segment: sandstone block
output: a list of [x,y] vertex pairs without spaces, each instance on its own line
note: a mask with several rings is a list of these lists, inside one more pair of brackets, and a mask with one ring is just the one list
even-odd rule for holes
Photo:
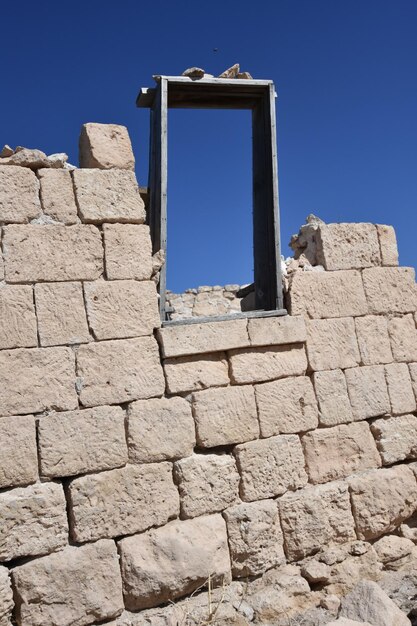
[[294,317],[288,315],[284,316],[265,318],[256,318],[248,320],[248,330],[251,346],[265,346],[286,344],[301,343],[306,341],[306,329],[303,317]]
[[362,361],[363,365],[374,365],[378,364],[391,363],[393,359],[388,332],[388,322],[385,317],[377,316],[366,316],[355,319],[356,332]]
[[416,399],[417,401],[417,363],[410,363],[409,365],[409,369],[413,388]]
[[411,414],[387,419],[380,419],[373,422],[371,429],[375,437],[380,454],[384,464],[390,465],[399,461],[417,458],[417,417]]
[[176,462],[174,466],[174,471],[180,494],[181,502],[181,513],[183,518],[190,518],[223,510],[239,501],[239,477],[234,459],[227,455],[194,455]]
[[320,225],[317,232],[318,240],[318,246],[320,251],[319,260],[324,266],[326,270],[337,270],[358,269],[380,265],[381,261],[379,241],[376,226],[370,223],[335,223]]
[[144,401],[136,401],[129,405],[128,414],[128,436],[129,458],[132,463],[147,463],[172,459],[177,459],[191,455],[195,444],[195,428],[190,405],[184,398],[175,397],[169,399],[165,398],[151,399]]
[[391,414],[398,415],[412,412],[416,410],[416,399],[413,391],[411,379],[408,367],[406,363],[394,363],[385,366],[385,372],[388,389],[391,405]]
[[160,326],[160,319],[158,307],[158,297],[154,281],[139,282],[135,280],[120,280],[116,281],[98,281],[84,283],[84,287],[86,299],[86,307],[90,326],[97,340],[133,337],[152,334],[153,329]]
[[38,483],[25,488],[17,488],[0,493],[0,517],[2,521],[0,529],[0,560],[6,561],[20,557],[47,554],[66,544],[68,539],[68,529],[65,498],[62,485],[54,483]]
[[259,437],[259,427],[254,390],[252,387],[231,387],[216,389],[211,389],[193,394],[193,411],[196,427],[198,445],[204,447],[211,447],[248,441]]
[[278,509],[276,501],[266,500],[260,502],[244,503],[226,509],[223,514],[226,520],[230,551],[231,555],[232,573],[234,577],[258,576],[272,567],[276,567],[285,563],[285,557],[283,549],[283,537],[280,525]]
[[361,420],[384,415],[389,413],[391,408],[387,388],[385,376],[384,366],[366,366],[357,368],[347,369],[345,373],[348,389],[349,396],[355,420]]
[[356,366],[360,361],[360,356],[355,331],[354,320],[351,318],[343,318],[341,319],[315,320],[307,322],[307,330],[308,334],[307,347],[307,352],[310,365],[313,370],[327,370],[352,367]]
[[120,169],[105,170],[91,169],[77,169],[72,172],[79,213],[83,222],[90,223],[114,222],[143,224],[146,217],[144,204],[140,195],[134,172]]
[[125,605],[128,610],[137,610],[154,606],[186,595],[207,583],[209,576],[213,586],[230,582],[230,563],[225,522],[219,514],[185,521],[175,521],[161,528],[152,530],[143,534],[122,539],[119,543]]
[[359,582],[349,595],[343,598],[339,615],[356,620],[360,623],[367,622],[380,626],[411,626],[411,623],[407,616],[402,612],[377,583],[369,580],[365,580]]
[[82,284],[77,282],[39,283],[35,285],[35,295],[40,343],[44,346],[85,343],[91,340],[86,315],[82,288]]
[[231,377],[233,383],[237,384],[254,383],[267,381],[290,376],[305,375],[307,367],[307,360],[304,346],[300,344],[295,344],[286,346],[277,346],[254,348],[250,350],[241,351],[233,351],[230,353]]
[[370,313],[380,314],[395,313],[403,313],[414,312],[417,307],[417,293],[415,283],[415,273],[413,268],[401,267],[382,267],[378,268],[366,269],[363,272],[363,279],[365,291]]
[[110,469],[124,465],[127,461],[127,448],[125,436],[124,411],[119,407],[108,406],[76,411],[55,413],[40,417],[38,425],[39,450],[42,475],[50,478],[76,475],[82,473]]
[[80,346],[77,357],[78,371],[82,386],[80,396],[81,403],[85,406],[90,406],[126,402],[137,399],[144,399],[156,396],[161,396],[164,392],[165,384],[157,344],[153,337],[145,337],[136,339],[126,339],[87,344]]
[[391,468],[372,470],[349,480],[349,484],[351,495],[352,507],[358,538],[367,540],[376,538],[387,532],[392,531],[411,515],[415,510],[417,498],[417,484],[413,472],[406,466],[399,465]]
[[90,168],[109,169],[114,168],[121,169],[134,170],[135,162],[130,139],[127,128],[121,125],[111,124],[87,123],[82,126],[79,141],[79,160],[81,168]]
[[62,551],[26,563],[15,568],[12,573],[17,601],[17,623],[27,626],[80,626],[85,626],[97,621],[114,618],[123,611],[123,603],[121,579],[116,547],[113,541],[103,540],[80,547],[68,546]]
[[284,494],[288,490],[295,490],[305,485],[308,479],[304,467],[304,458],[299,437],[295,435],[283,435],[238,445],[234,450],[241,479],[241,498],[246,501],[252,501]]
[[389,569],[395,569],[395,564],[402,561],[404,564],[405,559],[411,555],[414,550],[414,543],[409,539],[393,535],[386,535],[375,542],[373,546],[377,554],[380,561]]
[[105,261],[107,278],[110,280],[121,279],[128,279],[147,280],[151,278],[152,272],[152,249],[150,235],[149,226],[145,225],[121,224],[104,224],[103,226],[105,253]]
[[368,424],[363,422],[341,425],[330,428],[318,429],[303,436],[302,440],[309,477],[312,483],[323,483],[346,477],[355,472],[379,467],[381,463],[377,449]]
[[41,213],[41,207],[39,197],[39,183],[34,173],[29,169],[16,166],[9,165],[5,166],[0,166],[0,222],[7,223],[26,223],[33,219],[38,217]]
[[5,266],[6,281],[13,283],[18,282],[86,280],[93,280],[99,277],[103,270],[103,254],[100,233],[96,227],[89,225],[75,225],[71,226],[55,225],[12,225],[4,228],[3,247]]
[[295,560],[303,558],[325,547],[330,543],[343,543],[356,538],[347,485],[337,482],[306,488],[293,494],[288,493],[278,501],[286,554],[288,559]]
[[11,583],[8,568],[0,566],[0,626],[7,626],[11,625],[11,616],[14,605],[13,596],[13,592],[11,587]]
[[167,385],[167,391],[172,394],[195,391],[212,387],[224,386],[229,384],[228,365],[225,353],[217,353],[213,354],[201,355],[173,358],[164,360],[163,364]]
[[35,482],[38,476],[38,469],[35,418],[31,415],[0,418],[0,488],[20,486],[29,484]]
[[318,407],[312,384],[308,377],[292,377],[255,386],[255,391],[260,423],[261,437],[267,437],[283,433],[290,434],[310,430],[318,426]]
[[396,361],[404,362],[417,361],[417,331],[414,318],[411,314],[400,317],[395,317],[389,320],[388,328],[393,354]]
[[394,228],[388,225],[377,225],[377,230],[381,255],[381,264],[384,266],[398,266],[398,253],[396,236]]
[[64,169],[39,169],[38,174],[40,182],[40,195],[44,214],[49,215],[52,219],[65,224],[75,224],[77,221],[77,210],[72,179],[69,171]]
[[41,348],[6,350],[0,352],[0,415],[12,415],[22,413],[40,412],[47,409],[68,410],[78,408],[77,395],[75,389],[75,375],[74,356],[70,348]]
[[324,426],[334,426],[341,423],[348,423],[354,420],[348,394],[346,380],[343,372],[338,369],[334,370],[314,372],[313,377],[314,385],[320,409],[319,416],[320,424]]
[[0,318],[2,321],[0,328],[0,349],[37,346],[37,332],[36,319],[33,298],[33,291],[32,286],[26,285],[6,285],[4,284],[0,286]]
[[75,541],[82,542],[140,532],[150,527],[164,524],[179,514],[179,495],[172,478],[172,465],[167,462],[157,464],[131,465],[96,474],[86,475],[71,481],[68,492],[70,507],[70,519],[71,535]]

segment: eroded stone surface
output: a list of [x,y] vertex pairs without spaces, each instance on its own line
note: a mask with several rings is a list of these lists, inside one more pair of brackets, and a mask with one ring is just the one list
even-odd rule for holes
[[327,370],[353,367],[360,362],[360,356],[355,331],[354,320],[351,318],[343,318],[339,319],[313,320],[307,322],[307,330],[308,334],[307,345],[307,352],[310,365],[313,370]]
[[232,382],[236,384],[254,383],[267,381],[290,376],[304,375],[307,368],[307,360],[304,345],[300,344],[292,344],[294,345],[262,347],[243,351],[231,351],[229,355],[230,359],[231,373]]
[[367,316],[354,319],[362,363],[365,365],[374,365],[378,364],[391,363],[393,359],[388,332],[388,321],[385,317],[379,316]]
[[354,420],[348,394],[346,380],[343,372],[339,369],[315,372],[313,375],[313,380],[316,393],[320,408],[319,417],[320,424],[326,426],[334,426],[341,423],[348,423]]
[[322,224],[318,229],[318,245],[320,249],[320,261],[324,266],[326,270],[335,270],[358,269],[380,265],[381,261],[380,252],[380,248],[376,226],[370,223],[336,223],[332,224]]
[[379,451],[384,464],[389,465],[399,461],[417,458],[417,417],[411,414],[392,418],[375,420],[371,426],[372,431],[376,439]]
[[411,622],[407,617],[384,592],[377,583],[370,581],[362,581],[342,600],[340,616],[355,619],[361,622],[367,621],[371,624],[382,626],[411,626]]
[[56,283],[39,283],[35,285],[35,295],[40,343],[44,346],[85,343],[91,339],[87,322],[82,288],[82,284],[78,282],[61,282]]
[[20,486],[35,482],[38,476],[38,468],[35,419],[32,415],[26,415],[22,416],[13,416],[0,418],[0,488]]
[[414,318],[411,314],[400,317],[395,317],[389,320],[388,328],[393,354],[396,361],[404,362],[417,361],[417,331]]
[[14,605],[13,597],[13,593],[8,568],[0,566],[0,626],[7,626],[11,625],[11,616]]
[[413,268],[403,267],[399,268],[393,267],[383,267],[379,268],[364,269],[363,273],[363,278],[365,291],[370,313],[378,314],[395,313],[403,313],[414,312],[417,307],[417,293],[415,283],[415,273]]
[[385,374],[391,405],[391,414],[398,415],[411,412],[416,410],[416,399],[413,392],[411,379],[408,367],[406,363],[394,363],[385,366]]
[[220,353],[173,358],[164,360],[163,365],[167,383],[167,389],[169,393],[180,393],[190,391],[195,391],[212,387],[224,386],[229,384],[228,365],[225,353]]
[[128,279],[147,280],[151,278],[152,272],[152,251],[149,226],[145,225],[121,224],[104,224],[103,226],[105,253],[105,262],[107,278],[110,280],[121,279]]
[[37,218],[41,213],[41,207],[39,197],[39,183],[34,173],[29,169],[11,165],[3,166],[0,165],[0,222],[5,223],[26,223],[32,219]]
[[86,123],[82,126],[79,141],[79,160],[81,168],[90,168],[109,169],[114,168],[121,169],[134,170],[135,162],[129,135],[126,127],[121,125],[113,124]]
[[33,291],[32,286],[26,285],[12,285],[0,284],[0,318],[2,322],[0,326],[0,349],[37,346],[37,332],[36,319],[33,298]]
[[72,179],[69,171],[64,169],[39,169],[38,174],[40,182],[40,195],[44,214],[49,215],[52,219],[65,224],[73,224],[77,222],[77,210]]
[[381,264],[384,266],[398,266],[398,253],[396,236],[394,228],[388,225],[378,225],[376,226],[378,235],[381,255]]
[[354,418],[358,420],[381,416],[389,413],[391,408],[390,403],[385,376],[384,366],[364,366],[364,367],[348,369],[345,372],[349,396],[353,410]]
[[287,316],[252,319],[248,319],[248,331],[251,345],[254,346],[276,345],[306,342],[306,332],[305,323],[303,317]]

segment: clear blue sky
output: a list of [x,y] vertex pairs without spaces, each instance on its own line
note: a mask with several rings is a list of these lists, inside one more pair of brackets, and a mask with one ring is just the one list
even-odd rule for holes
[[[2,4],[1,17],[2,45],[1,55],[0,142],[39,148],[47,152],[65,151],[76,164],[80,124],[90,121],[127,124],[137,159],[139,182],[147,184],[148,112],[135,108],[135,98],[140,86],[152,86],[152,74],[180,74],[185,68],[195,64],[216,75],[237,61],[256,78],[272,78],[277,86],[278,140],[283,254],[289,254],[287,242],[311,211],[326,221],[368,221],[393,224],[398,232],[401,265],[417,266],[417,2],[413,0],[296,0],[233,1],[91,0],[63,2],[21,0]],[[251,279],[250,119],[246,112],[171,111],[169,121],[169,287],[176,290],[199,284],[245,283]]]

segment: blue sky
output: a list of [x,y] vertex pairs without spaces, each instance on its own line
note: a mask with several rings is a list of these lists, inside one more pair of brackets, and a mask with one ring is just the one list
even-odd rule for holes
[[[397,230],[401,265],[417,266],[417,2],[413,0],[322,0],[206,1],[74,0],[70,3],[23,1],[3,4],[1,12],[2,34],[0,120],[0,142],[39,148],[47,152],[65,151],[76,164],[80,124],[90,121],[127,124],[133,141],[140,184],[146,184],[148,151],[148,112],[135,108],[135,98],[140,86],[152,86],[152,73],[179,74],[188,66],[197,65],[216,75],[237,61],[256,78],[272,78],[277,86],[278,142],[283,254],[289,254],[287,242],[311,211],[326,221],[368,221],[393,224]],[[247,112],[172,111],[169,118],[168,259],[168,286],[177,291],[200,284],[244,283],[251,280],[252,261],[251,242],[250,121]]]

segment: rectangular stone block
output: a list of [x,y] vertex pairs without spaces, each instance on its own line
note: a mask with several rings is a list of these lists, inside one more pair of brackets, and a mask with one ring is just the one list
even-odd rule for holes
[[394,363],[385,366],[385,374],[391,405],[391,414],[398,415],[412,412],[416,410],[416,399],[414,395],[410,374],[406,363]]
[[0,626],[11,626],[12,613],[14,606],[13,593],[11,585],[11,580],[9,576],[9,571],[6,567],[0,566]]
[[44,214],[59,222],[69,225],[77,223],[77,210],[72,179],[70,171],[62,169],[49,169],[45,168],[37,171],[40,183],[40,197]]
[[164,359],[163,365],[167,384],[167,391],[172,394],[177,393],[190,392],[208,388],[228,385],[230,381],[228,373],[228,363],[225,353],[217,353],[213,354],[201,355]]
[[343,371],[339,369],[315,372],[313,376],[314,385],[320,409],[319,416],[319,421],[322,426],[333,426],[344,423],[348,423],[353,421],[353,415],[348,394],[346,380]]
[[391,363],[393,359],[388,332],[388,322],[387,318],[380,316],[367,316],[355,318],[355,326],[362,363],[365,365],[374,365],[378,364]]
[[319,257],[319,262],[324,266],[326,270],[337,270],[358,269],[380,265],[381,261],[379,242],[376,225],[369,223],[335,223],[331,224],[321,224],[317,231],[318,248],[320,252]]
[[151,399],[143,401],[137,401],[130,404],[128,410],[128,436],[129,458],[132,463],[149,463],[166,460],[174,460],[191,455],[196,442],[194,421],[192,416],[190,403],[181,397]]
[[127,448],[125,434],[125,412],[119,407],[111,406],[67,412],[54,413],[40,417],[38,426],[39,449],[41,472],[43,476],[51,478],[77,475],[82,473],[110,469],[124,465],[127,461]]
[[195,421],[198,445],[202,447],[211,447],[245,442],[259,437],[259,427],[254,390],[250,385],[243,387],[231,387],[207,390],[193,394],[193,413]]
[[87,123],[82,126],[79,142],[79,159],[81,168],[89,168],[110,169],[114,168],[123,169],[134,170],[135,161],[127,128],[121,125],[113,124]]
[[219,515],[212,515],[190,520],[172,522],[162,528],[151,530],[143,534],[125,538],[118,542],[120,553],[124,596],[126,609],[134,611],[155,606],[182,597],[207,584],[209,577],[213,588],[231,581],[230,563],[225,520]]
[[36,309],[40,342],[42,346],[73,344],[89,342],[91,338],[88,326],[84,303],[82,284],[77,282],[59,282],[55,283],[39,283],[35,285],[35,291]]
[[264,346],[301,343],[306,341],[306,329],[303,317],[295,317],[288,315],[275,317],[265,318],[256,318],[248,320],[248,330],[250,342],[252,346]]
[[0,493],[0,518],[2,522],[0,529],[0,560],[5,561],[22,557],[47,554],[65,545],[68,540],[68,528],[65,497],[62,485],[54,483],[38,483],[25,488],[17,488]]
[[307,482],[308,478],[304,468],[304,458],[299,437],[295,435],[282,435],[238,445],[234,450],[241,479],[240,491],[242,500],[251,501],[282,495],[288,490],[294,490],[304,486]]
[[99,340],[125,338],[147,335],[151,335],[156,327],[160,327],[160,319],[158,307],[158,295],[154,281],[139,282],[135,280],[119,280],[117,281],[97,281],[84,283],[86,306],[89,323],[95,337]]
[[38,477],[38,468],[37,451],[35,418],[31,415],[25,415],[0,418],[0,489],[8,487],[13,487],[30,484],[36,481]]
[[301,439],[304,451],[309,479],[313,484],[324,483],[346,477],[355,472],[380,467],[381,461],[368,424],[364,421],[347,425],[343,424],[335,427],[318,429],[305,435]]
[[343,543],[356,539],[354,524],[350,504],[348,488],[345,484],[337,482],[306,488],[293,494],[288,493],[278,501],[286,555],[289,560],[298,560],[316,552],[332,543]]
[[39,197],[39,183],[34,173],[29,168],[10,165],[0,166],[0,223],[26,223],[33,219],[38,217],[41,213],[41,207]]
[[363,279],[365,291],[370,313],[379,314],[414,312],[417,308],[417,292],[415,282],[415,272],[413,268],[403,267],[382,267],[378,268],[365,269],[363,272]]
[[37,329],[32,286],[26,285],[12,285],[0,284],[0,318],[3,322],[0,326],[0,349],[6,349],[24,347],[32,347],[37,346]]
[[384,366],[366,366],[358,368],[348,369],[345,372],[349,396],[355,421],[389,414],[391,408],[388,393],[385,375]]
[[0,352],[0,414],[5,416],[23,413],[32,413],[41,412],[48,409],[67,410],[78,408],[78,402],[75,387],[75,373],[74,354],[70,348],[41,348],[6,350]]
[[12,573],[17,601],[17,623],[27,626],[46,626],[46,624],[57,626],[86,626],[97,620],[105,620],[114,618],[122,612],[124,607],[123,602],[121,578],[116,547],[113,541],[103,540],[80,547],[68,546],[62,551],[26,563],[15,568]]
[[276,346],[255,348],[248,350],[233,351],[230,353],[231,379],[234,384],[254,383],[267,381],[290,376],[305,375],[307,367],[307,360],[304,345],[300,344],[295,344],[286,346]]
[[88,225],[75,225],[71,226],[55,225],[13,225],[4,227],[3,247],[6,281],[12,283],[46,281],[96,280],[103,273],[103,252],[100,232],[96,227]]
[[402,317],[394,317],[389,320],[388,325],[388,330],[391,342],[392,352],[396,361],[404,362],[417,361],[417,331],[415,321],[413,315],[409,314]]
[[239,477],[234,459],[228,455],[194,455],[176,462],[174,466],[174,473],[180,494],[181,506],[181,514],[183,518],[190,518],[209,513],[221,511],[239,501]]
[[149,226],[145,225],[119,224],[103,224],[103,230],[104,236],[105,258],[106,273],[109,280],[122,279],[128,279],[147,280],[151,278],[152,272],[152,249]]
[[381,255],[381,264],[384,266],[398,266],[398,253],[396,236],[394,228],[388,225],[381,225],[377,224],[377,230]]
[[379,419],[374,421],[371,426],[372,433],[376,439],[377,445],[384,465],[389,465],[404,460],[417,459],[417,417],[411,414],[385,419]]
[[356,366],[360,361],[360,356],[355,331],[354,320],[351,318],[340,318],[342,319],[312,320],[307,322],[307,330],[308,334],[307,347],[308,358],[310,365],[313,370],[323,370],[342,369]]
[[99,473],[82,476],[71,481],[68,489],[71,536],[77,542],[93,541],[100,538],[109,538],[143,531],[152,526],[162,525],[179,515],[179,496],[172,477],[172,463],[164,463],[140,465],[128,465],[122,468]]
[[164,394],[165,384],[157,343],[153,337],[142,337],[144,338],[115,340],[83,345],[79,348],[77,356],[77,368],[81,389],[80,398],[82,405],[87,406],[120,403],[157,396]]

